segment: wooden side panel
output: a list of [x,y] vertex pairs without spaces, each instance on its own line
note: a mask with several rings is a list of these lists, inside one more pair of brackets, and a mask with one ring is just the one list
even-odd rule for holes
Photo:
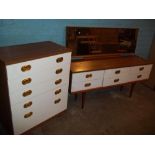
[[8,91],[7,78],[5,66],[1,61],[0,64],[0,120],[7,131],[8,134],[13,134],[13,130],[12,121],[11,111],[9,101]]

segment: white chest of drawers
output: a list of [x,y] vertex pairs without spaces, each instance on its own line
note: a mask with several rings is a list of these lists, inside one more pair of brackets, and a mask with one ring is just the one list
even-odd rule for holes
[[[0,80],[4,88],[4,93],[1,87],[1,111],[5,111],[10,114],[2,114],[4,125],[9,129],[10,133],[17,134],[21,134],[37,125],[59,113],[67,109],[68,88],[69,82],[69,77],[71,57],[71,52],[67,51],[64,47],[58,45],[51,42],[43,42],[41,43],[29,44],[21,46],[9,47],[9,52],[12,57],[7,57],[7,53],[5,51],[6,48],[1,49],[3,50],[0,55],[1,65],[1,72],[3,76]],[[17,60],[16,56],[21,58]],[[25,55],[21,52],[24,51]],[[21,53],[18,53],[20,49]],[[10,121],[9,123],[6,121]]]

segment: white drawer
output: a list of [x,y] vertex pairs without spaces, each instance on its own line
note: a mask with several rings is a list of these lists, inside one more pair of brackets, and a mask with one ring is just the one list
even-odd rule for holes
[[110,77],[112,78],[105,77],[103,81],[103,87],[114,85],[116,85],[129,82],[133,81],[133,77],[129,74],[125,74],[121,75],[117,77]]
[[141,66],[131,67],[131,72],[133,79],[133,81],[141,80],[148,79],[149,78],[152,67],[152,65],[143,65],[145,66]]
[[[12,116],[14,131],[15,134],[20,134],[44,121],[57,114],[67,109],[67,93],[62,93],[58,98],[52,97],[52,93],[51,91],[36,97],[32,99],[32,106],[26,109],[23,108],[23,104],[21,102],[21,105],[17,104],[13,106],[11,106],[12,112]],[[57,103],[55,103],[56,99],[58,101],[59,98],[61,100]],[[26,117],[28,118],[25,118]]]
[[79,91],[86,90],[94,88],[102,87],[102,80],[90,80],[86,81],[77,81],[76,83],[72,83],[72,85],[71,92],[75,92]]
[[100,71],[95,71],[89,72],[75,73],[72,75],[72,82],[75,83],[78,81],[82,81],[93,80],[98,80],[96,79],[101,80],[103,80],[104,71],[102,70]]
[[123,68],[111,69],[105,70],[104,77],[104,78],[108,79],[106,78],[118,78],[126,74],[129,74],[130,68],[131,67],[127,67]]
[[[71,57],[71,53],[64,53],[66,54],[61,54],[44,58],[33,60],[11,65],[9,65],[6,67],[7,71],[7,74],[8,80],[13,79],[20,78],[18,77],[24,78],[26,76],[34,76],[35,78],[35,74],[43,74],[45,75],[52,71],[53,70],[54,72],[56,68],[60,68],[66,66],[70,66]],[[58,62],[57,64],[57,59],[58,59],[61,58],[63,59],[62,62]],[[25,70],[27,71],[22,71],[22,69]]]
[[[32,98],[33,97],[46,92],[58,87],[61,87],[62,85],[66,85],[68,88],[69,78],[61,77],[59,80],[59,78],[57,79],[44,82],[37,84],[32,85],[34,84],[32,84],[25,86],[25,88],[18,89],[18,91],[13,91],[9,93],[10,97],[10,102],[13,103],[18,103],[19,101],[23,101],[23,102]],[[27,94],[24,98],[23,93],[26,93]],[[61,83],[55,84],[55,83],[57,81]],[[62,82],[58,81],[61,79]]]
[[[53,71],[48,71],[48,73],[45,69],[45,72],[41,72],[37,73],[37,72],[30,74],[28,72],[28,75],[24,75],[15,79],[9,79],[8,81],[9,91],[10,93],[20,90],[30,89],[30,87],[32,87],[37,84],[38,85],[40,85],[40,83],[43,83],[47,81],[56,81],[58,79],[63,79],[63,84],[68,83],[70,68],[70,66],[68,65],[66,65],[61,68],[60,68],[56,67]],[[62,72],[58,74],[56,74],[56,71],[60,71],[60,69],[62,69]],[[54,85],[53,85],[54,87],[56,86]]]

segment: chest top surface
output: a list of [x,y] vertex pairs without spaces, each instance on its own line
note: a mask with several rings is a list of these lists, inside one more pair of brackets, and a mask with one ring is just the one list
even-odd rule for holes
[[123,56],[125,57],[120,57],[110,58],[98,60],[90,60],[86,61],[72,62],[71,67],[71,71],[72,73],[76,73],[90,71],[100,70],[109,69],[125,67],[128,67],[142,65],[152,64],[152,62],[148,60],[145,60],[137,56]]
[[47,41],[44,42],[32,43],[21,45],[17,45],[5,47],[0,47],[0,61],[1,61],[7,65],[18,63],[35,59],[40,59],[38,58],[46,57],[63,53],[70,52],[67,48],[64,47],[53,42]]

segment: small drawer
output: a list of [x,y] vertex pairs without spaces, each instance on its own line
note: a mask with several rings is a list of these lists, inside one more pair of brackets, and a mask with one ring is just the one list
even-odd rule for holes
[[92,80],[87,82],[83,81],[79,81],[76,83],[72,83],[71,92],[76,92],[80,91],[85,90],[96,88],[102,87],[102,81],[100,80]]
[[104,72],[103,70],[99,71],[87,72],[77,73],[73,73],[72,78],[72,83],[76,83],[77,81],[81,81],[96,80],[103,80]]
[[118,78],[127,74],[129,74],[130,68],[131,67],[127,67],[123,68],[111,69],[105,70],[104,78],[114,78],[112,77]]
[[131,74],[123,74],[125,75],[121,75],[120,77],[115,77],[107,78],[109,77],[104,78],[103,83],[103,87],[105,87],[119,84],[124,83],[130,82],[134,80],[133,79],[130,75]]

